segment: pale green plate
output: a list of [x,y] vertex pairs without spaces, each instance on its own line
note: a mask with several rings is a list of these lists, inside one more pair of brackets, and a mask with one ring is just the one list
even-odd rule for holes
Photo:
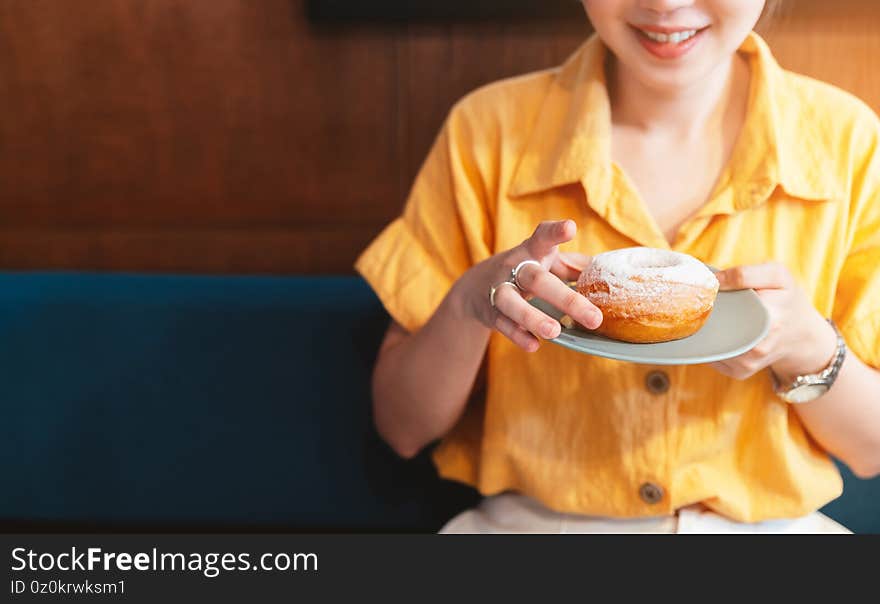
[[[735,357],[748,351],[764,338],[769,331],[770,319],[765,308],[753,290],[719,292],[710,317],[698,332],[684,339],[662,343],[646,344],[635,344],[616,341],[585,330],[563,328],[562,333],[551,342],[576,351],[597,356],[629,362],[658,365],[683,365],[709,363]],[[530,303],[557,320],[564,314],[538,298],[533,298]]]

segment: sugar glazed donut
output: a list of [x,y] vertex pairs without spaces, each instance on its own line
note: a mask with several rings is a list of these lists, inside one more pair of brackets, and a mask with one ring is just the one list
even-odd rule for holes
[[701,328],[710,315],[720,285],[712,271],[701,262],[689,255],[667,250],[642,247],[635,247],[606,252],[594,256],[591,265],[583,271],[577,283],[577,290],[603,312],[603,323],[594,331],[611,338],[632,343],[654,343],[680,339],[691,335]]

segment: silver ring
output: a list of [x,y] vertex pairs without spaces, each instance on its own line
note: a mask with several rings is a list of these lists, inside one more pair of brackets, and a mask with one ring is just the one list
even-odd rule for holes
[[530,264],[538,266],[539,268],[543,268],[540,262],[533,260],[526,260],[519,263],[511,272],[510,282],[522,291],[524,289],[518,281],[518,274],[521,269],[525,266]]
[[496,308],[495,299],[496,292],[504,285],[508,285],[513,287],[519,291],[518,286],[511,281],[504,281],[490,288],[489,297],[489,301],[492,308]]

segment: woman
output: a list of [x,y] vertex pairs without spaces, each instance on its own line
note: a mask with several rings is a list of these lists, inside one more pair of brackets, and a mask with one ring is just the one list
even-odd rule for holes
[[[413,187],[403,214],[372,243],[356,264],[393,316],[374,373],[374,412],[378,431],[402,456],[410,457],[439,438],[433,457],[441,475],[476,486],[488,498],[446,525],[444,532],[539,531],[846,531],[815,510],[841,494],[842,480],[828,454],[838,457],[863,478],[880,471],[880,318],[880,124],[869,108],[840,90],[782,70],[753,28],[766,8],[764,0],[583,0],[596,34],[560,68],[492,84],[468,96],[453,108]],[[722,289],[755,288],[773,319],[769,335],[750,352],[722,363],[659,368],[582,355],[540,342],[558,336],[561,325],[528,304],[523,296],[538,295],[591,329],[602,322],[600,311],[565,287],[596,253],[636,245],[673,249],[726,269],[718,274]],[[790,403],[793,380],[830,369],[835,361],[844,360],[832,383],[802,403]],[[517,287],[501,287],[517,266]]]

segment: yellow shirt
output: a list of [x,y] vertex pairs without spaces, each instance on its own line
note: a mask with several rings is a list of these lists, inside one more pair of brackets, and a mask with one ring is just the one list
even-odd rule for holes
[[[357,261],[356,268],[375,290],[392,317],[412,332],[430,318],[454,281],[472,265],[522,242],[540,221],[573,218],[579,226],[577,238],[560,249],[591,254],[636,245],[675,249],[721,268],[776,260],[788,266],[822,314],[835,318],[852,352],[874,368],[880,364],[880,122],[868,107],[842,90],[781,69],[760,37],[751,34],[739,51],[749,58],[752,74],[748,114],[730,161],[709,200],[681,229],[671,247],[622,171],[610,158],[610,110],[603,70],[606,49],[597,37],[590,38],[562,67],[503,81],[473,92],[453,108],[417,178],[402,216],[389,225]],[[768,371],[737,382],[704,365],[653,367],[583,355],[548,343],[530,355],[494,332],[487,353],[487,390],[484,400],[469,405],[459,422],[432,453],[441,476],[471,484],[487,495],[512,490],[527,494],[558,511],[617,517],[670,514],[679,507],[698,502],[732,519],[746,522],[805,515],[841,494],[842,479],[828,455],[811,439],[792,408],[774,395]],[[669,389],[651,388],[645,378],[657,370],[667,374]]]

